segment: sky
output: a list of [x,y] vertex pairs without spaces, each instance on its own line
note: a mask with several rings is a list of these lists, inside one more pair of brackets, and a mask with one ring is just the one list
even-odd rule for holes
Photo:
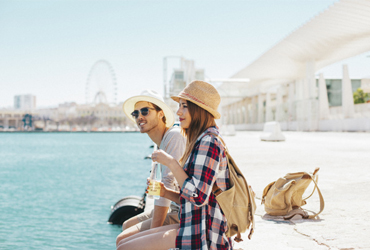
[[[100,77],[107,83],[101,89],[108,92],[108,98],[114,94],[112,90],[115,81],[117,88],[117,102],[121,102],[133,95],[140,94],[143,89],[151,88],[163,94],[163,57],[177,56],[194,61],[196,68],[203,68],[207,78],[228,78],[247,66],[269,49],[312,18],[337,1],[331,0],[202,0],[114,0],[22,0],[0,0],[0,108],[12,107],[15,95],[31,94],[37,97],[37,107],[52,107],[65,102],[85,103],[86,90],[87,86],[90,99],[100,88],[94,79]],[[327,69],[334,76],[341,71],[341,65]],[[101,59],[109,63],[100,63],[91,71],[94,64]],[[174,58],[169,65],[176,65]],[[361,61],[367,55],[360,55]],[[359,76],[364,72],[356,72]],[[110,77],[112,72],[115,78]]]

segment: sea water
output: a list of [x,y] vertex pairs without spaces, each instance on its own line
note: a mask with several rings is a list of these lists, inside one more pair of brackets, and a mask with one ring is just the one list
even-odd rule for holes
[[152,142],[146,134],[134,133],[0,133],[0,249],[115,249],[115,237],[122,231],[119,226],[107,224],[112,205],[125,196],[132,195],[142,196],[146,187],[146,182],[151,166],[151,161],[143,158],[152,153]]

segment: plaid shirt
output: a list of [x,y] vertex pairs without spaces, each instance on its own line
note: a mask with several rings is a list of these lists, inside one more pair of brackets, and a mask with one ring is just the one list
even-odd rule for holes
[[191,154],[184,165],[184,171],[190,176],[186,179],[180,192],[181,209],[180,212],[180,227],[177,233],[176,243],[176,247],[180,249],[198,249],[207,250],[232,249],[231,239],[226,236],[227,226],[226,219],[221,210],[212,191],[212,187],[215,181],[220,189],[225,190],[229,187],[229,174],[227,166],[227,161],[223,145],[219,139],[213,135],[204,135],[207,133],[212,133],[219,134],[218,130],[213,126],[200,135]]

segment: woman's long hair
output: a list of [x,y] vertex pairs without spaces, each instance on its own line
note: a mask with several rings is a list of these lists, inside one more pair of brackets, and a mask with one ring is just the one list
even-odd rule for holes
[[183,167],[186,161],[190,155],[195,145],[197,138],[207,129],[212,126],[217,126],[213,116],[209,112],[195,104],[187,100],[187,106],[191,117],[191,121],[189,127],[186,129],[182,129],[182,130],[186,137],[187,142],[184,155],[180,158],[180,165]]

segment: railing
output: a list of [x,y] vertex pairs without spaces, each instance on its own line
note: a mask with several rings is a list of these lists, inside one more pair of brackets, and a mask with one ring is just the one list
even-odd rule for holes
[[[361,104],[355,104],[354,107],[354,117],[370,117],[370,103],[365,103]],[[330,115],[329,119],[342,119],[343,117],[343,111],[342,106],[329,107]]]
[[[289,130],[311,131],[324,130],[330,130],[339,120],[346,120],[345,125],[334,131],[368,131],[368,125],[362,128],[350,124],[355,123],[369,123],[368,118],[370,118],[370,103],[358,104],[354,104],[354,116],[351,118],[353,122],[343,118],[342,106],[329,107],[329,117],[326,119],[320,120],[319,99],[311,99],[309,100],[301,100],[293,102],[294,103],[285,102],[280,105],[270,107],[271,116],[266,121],[266,113],[269,110],[264,106],[261,113],[259,113],[258,104],[254,103],[243,106],[239,106],[240,110],[244,111],[242,114],[236,110],[227,108],[223,109],[225,117],[225,124],[239,125],[238,128],[253,129],[253,126],[269,121],[280,121]],[[244,114],[246,119],[242,119]],[[257,116],[262,115],[262,118]],[[244,110],[241,108],[245,106]]]
[[355,111],[355,113],[359,114],[363,117],[370,117],[370,103],[363,103],[361,104],[356,104],[354,105]]

